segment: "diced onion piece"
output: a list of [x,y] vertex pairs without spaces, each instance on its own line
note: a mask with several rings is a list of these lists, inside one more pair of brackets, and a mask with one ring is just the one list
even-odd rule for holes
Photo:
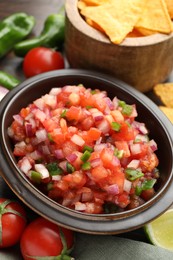
[[134,143],[136,144],[132,144],[131,143],[130,148],[132,155],[135,155],[141,153],[141,145],[138,143]]
[[25,129],[27,137],[32,137],[33,135],[33,128],[31,123],[26,122],[25,125]]
[[57,103],[57,101],[56,96],[47,94],[42,97],[46,105],[50,106],[51,108],[55,108],[55,107]]
[[57,159],[63,159],[64,157],[64,155],[62,149],[58,149],[54,151],[55,155]]
[[60,181],[62,177],[59,175],[53,175],[52,178],[53,181]]
[[75,204],[75,210],[80,211],[85,211],[86,209],[86,204],[85,203],[77,202]]
[[153,139],[149,141],[149,145],[153,152],[157,150],[157,144],[156,143]]
[[97,126],[97,127],[103,134],[107,134],[110,130],[110,126],[108,121],[105,119],[103,119]]
[[83,138],[76,134],[74,134],[71,139],[71,141],[79,146],[83,146],[85,144],[85,140],[84,142]]
[[38,143],[45,141],[47,138],[47,133],[45,129],[40,129],[38,130],[37,130],[35,134],[37,138]]
[[96,167],[101,165],[102,163],[100,158],[97,158],[90,161],[90,163],[92,168]]
[[71,163],[72,163],[79,157],[75,154],[73,153],[68,155],[67,154],[66,159]]
[[61,88],[52,88],[49,93],[51,95],[55,95],[55,96],[59,94],[61,92]]
[[13,116],[13,119],[21,125],[23,125],[23,118],[18,114],[17,114]]
[[46,167],[42,164],[35,164],[35,170],[41,174],[43,180],[44,179],[49,177],[49,173]]
[[39,98],[37,99],[33,102],[35,106],[41,110],[43,110],[45,106],[45,104],[43,98]]
[[115,195],[119,194],[119,188],[117,184],[113,184],[109,186],[106,188],[106,191],[109,193],[107,194]]
[[133,159],[127,166],[127,168],[130,168],[137,169],[139,166],[140,161],[135,159]]
[[123,190],[127,192],[128,194],[130,192],[132,185],[132,184],[129,180],[125,179],[124,181],[124,185]]
[[29,160],[27,159],[29,158],[24,157],[20,162],[20,166],[19,166],[22,172],[23,172],[27,175],[29,171],[30,169],[31,171],[32,166]]

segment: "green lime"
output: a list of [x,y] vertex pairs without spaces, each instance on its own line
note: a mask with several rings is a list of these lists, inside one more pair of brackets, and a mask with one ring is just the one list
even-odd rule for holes
[[169,250],[172,250],[173,252],[173,209],[170,209],[168,210],[160,216],[151,222],[145,225],[144,228],[145,231],[148,238],[153,245],[159,246]]

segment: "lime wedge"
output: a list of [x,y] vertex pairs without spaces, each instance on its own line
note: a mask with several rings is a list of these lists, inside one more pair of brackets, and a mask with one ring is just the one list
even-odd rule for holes
[[160,216],[151,222],[147,224],[144,226],[144,230],[148,238],[153,245],[159,246],[166,249],[173,251],[173,209],[170,209],[168,210]]

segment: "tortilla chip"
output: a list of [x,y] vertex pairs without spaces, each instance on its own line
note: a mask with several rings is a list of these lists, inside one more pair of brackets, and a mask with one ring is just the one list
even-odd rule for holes
[[159,98],[164,105],[170,108],[173,108],[173,83],[165,83],[161,84],[158,84],[154,86],[153,90],[154,92]]
[[90,19],[88,18],[86,18],[86,22],[91,26],[97,30],[102,31],[100,32],[104,32],[104,30],[96,23]]
[[171,18],[173,19],[173,0],[165,0],[167,6],[168,12]]
[[138,27],[141,28],[148,29],[150,30],[168,34],[172,32],[173,31],[173,27],[171,19],[168,12],[167,6],[164,0],[154,0],[150,1],[151,0],[147,1],[142,15],[137,23],[135,27],[138,28]]
[[133,29],[139,18],[144,8],[146,0],[120,0],[122,1],[116,0],[110,0],[110,2],[99,6],[90,6],[83,9],[82,8],[81,14],[86,17],[90,19],[101,27],[113,43],[118,44],[120,44],[125,38]]
[[85,8],[87,6],[98,6],[109,2],[111,0],[79,0],[78,3],[78,9],[80,5],[81,6]]
[[173,124],[173,108],[169,108],[165,106],[159,106],[159,107],[162,111],[168,118]]

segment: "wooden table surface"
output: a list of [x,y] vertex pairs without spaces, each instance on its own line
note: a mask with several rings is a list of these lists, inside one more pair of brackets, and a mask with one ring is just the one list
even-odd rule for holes
[[[49,14],[58,12],[62,5],[64,4],[65,0],[0,0],[0,21],[7,16],[13,14],[13,13],[22,11],[34,16],[36,20],[36,24],[34,28],[31,36],[38,36],[41,31],[43,27],[43,23]],[[11,52],[0,60],[0,69],[6,72],[11,74],[21,80],[25,80],[22,70],[22,63],[23,59],[15,56],[13,52]],[[10,249],[0,250],[0,260],[20,260],[21,258],[19,247],[17,246]],[[7,185],[0,176],[0,197],[4,197],[11,198],[15,197],[17,199],[13,193]],[[136,230],[138,231],[130,232],[127,234],[119,235],[126,237],[138,240],[146,241],[145,234],[140,230]],[[169,80],[173,80],[173,76],[171,75]],[[31,215],[33,213],[29,211]]]

